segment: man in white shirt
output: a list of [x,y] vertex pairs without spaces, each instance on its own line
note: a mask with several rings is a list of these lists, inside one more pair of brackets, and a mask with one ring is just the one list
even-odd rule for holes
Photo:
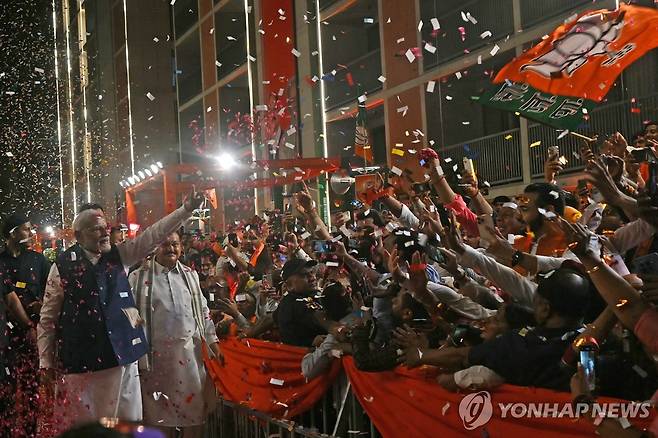
[[158,247],[155,257],[147,264],[130,275],[129,282],[135,294],[136,302],[143,319],[150,350],[146,357],[140,359],[140,376],[145,423],[160,428],[171,437],[176,436],[176,428],[182,428],[184,438],[201,437],[203,424],[214,399],[214,389],[205,372],[202,354],[202,344],[206,344],[215,355],[219,355],[218,340],[205,297],[201,292],[198,275],[195,271],[181,263],[182,246],[178,233],[174,232]]

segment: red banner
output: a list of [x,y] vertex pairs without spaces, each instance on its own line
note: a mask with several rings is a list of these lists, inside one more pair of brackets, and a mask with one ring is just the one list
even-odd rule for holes
[[[435,382],[436,374],[427,369],[410,369],[399,367],[393,371],[368,373],[357,370],[351,357],[344,357],[343,366],[357,398],[383,437],[413,436],[418,438],[443,436],[498,437],[566,438],[594,436],[594,425],[583,419],[578,421],[571,418],[544,418],[529,418],[528,406],[533,404],[539,408],[539,404],[555,404],[555,415],[572,402],[570,394],[545,389],[504,385],[489,393],[485,391],[493,408],[491,418],[481,426],[460,417],[460,404],[468,395],[448,392]],[[650,410],[650,417],[645,419],[628,419],[631,423],[640,428],[647,427],[655,416],[655,410]],[[499,404],[520,403],[508,409],[504,419]],[[600,397],[597,402],[628,402]],[[475,425],[471,431],[466,429]]]
[[[559,413],[570,407],[571,395],[545,389],[504,385],[491,392],[483,391],[472,395],[448,392],[436,383],[437,369],[433,367],[423,367],[411,370],[404,367],[384,372],[364,372],[357,370],[351,357],[335,360],[331,369],[324,375],[307,382],[301,373],[301,361],[307,350],[282,344],[252,339],[238,340],[233,338],[221,342],[221,347],[225,360],[224,366],[215,361],[205,360],[210,375],[224,398],[278,418],[291,418],[310,409],[327,391],[342,367],[350,381],[356,397],[382,435],[391,438],[402,436],[418,437],[457,436],[483,437],[514,437],[525,436],[535,438],[584,437],[594,436],[594,426],[586,420],[577,420],[567,417],[557,418]],[[479,415],[463,419],[464,411],[473,412],[472,399],[480,403],[485,402],[491,407],[489,419]],[[630,423],[641,429],[649,426],[656,413],[654,409],[649,409],[647,418],[629,418]],[[597,403],[629,403],[622,400],[599,397]],[[537,409],[546,414],[534,415]]]
[[319,401],[332,384],[340,369],[340,361],[335,361],[329,372],[308,382],[301,373],[301,361],[307,350],[282,344],[252,339],[239,340],[231,338],[221,342],[221,350],[224,356],[224,366],[215,361],[206,360],[206,365],[218,391],[228,400],[268,414],[274,417],[288,419],[308,410]]

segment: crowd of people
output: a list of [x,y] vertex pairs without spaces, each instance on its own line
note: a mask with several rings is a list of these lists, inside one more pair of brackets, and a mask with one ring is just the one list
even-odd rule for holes
[[[173,435],[181,428],[184,437],[199,435],[216,393],[204,368],[202,351],[222,362],[221,341],[229,337],[265,339],[303,348],[307,351],[299,367],[308,380],[321,375],[339,357],[350,354],[359,370],[377,372],[398,367],[439,366],[438,384],[450,391],[492,390],[504,383],[570,392],[575,404],[593,404],[600,395],[633,400],[651,400],[658,388],[658,311],[658,255],[657,124],[650,121],[629,144],[621,133],[582,143],[581,156],[587,166],[576,187],[559,186],[563,164],[558,152],[551,148],[545,166],[545,181],[528,184],[520,195],[489,199],[468,165],[454,173],[432,148],[418,152],[426,180],[411,181],[406,171],[383,174],[385,185],[366,194],[370,204],[353,201],[326,226],[306,185],[293,194],[290,211],[273,211],[235,224],[225,233],[209,239],[180,228],[204,199],[200,193],[190,195],[183,206],[131,239],[125,239],[119,227],[109,229],[101,205],[83,205],[73,223],[76,243],[60,252],[51,267],[42,255],[30,250],[31,226],[28,218],[13,214],[4,221],[6,248],[0,257],[1,314],[8,314],[3,348],[2,409],[11,414],[3,416],[1,436],[33,436],[48,426],[57,431],[104,416],[139,421]],[[658,436],[658,423],[647,431],[609,419],[584,418],[600,436]]]

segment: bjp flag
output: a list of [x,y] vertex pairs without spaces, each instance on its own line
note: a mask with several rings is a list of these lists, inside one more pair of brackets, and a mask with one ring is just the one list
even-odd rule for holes
[[[358,110],[356,120],[355,135],[354,146],[356,155],[364,159],[367,163],[371,163],[373,160],[373,155],[366,125],[367,115],[365,100],[360,97],[358,104]],[[360,89],[359,87],[359,96],[361,96]]]
[[213,188],[206,191],[206,196],[210,204],[212,205],[213,209],[217,209],[218,208],[218,204],[216,192],[216,188]]
[[560,26],[541,42],[503,67],[493,80],[494,86],[479,98],[480,103],[505,110],[517,112],[523,116],[558,128],[573,129],[581,123],[584,117],[597,103],[602,101],[622,71],[648,51],[658,46],[658,10],[625,4],[621,4],[617,10],[602,9],[583,13],[573,20]]

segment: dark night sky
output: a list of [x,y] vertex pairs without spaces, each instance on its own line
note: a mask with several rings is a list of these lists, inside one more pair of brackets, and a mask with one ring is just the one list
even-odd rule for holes
[[59,179],[57,133],[57,120],[51,1],[37,0],[0,0],[0,223],[11,212],[18,211],[28,215],[36,223],[59,224]]

